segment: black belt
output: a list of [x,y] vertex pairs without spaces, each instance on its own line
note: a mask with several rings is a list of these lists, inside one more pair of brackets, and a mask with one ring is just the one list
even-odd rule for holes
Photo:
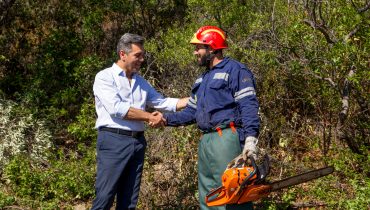
[[101,127],[100,126],[99,131],[105,131],[114,133],[127,136],[130,136],[134,138],[138,138],[144,135],[144,132],[142,131],[131,131],[115,128]]

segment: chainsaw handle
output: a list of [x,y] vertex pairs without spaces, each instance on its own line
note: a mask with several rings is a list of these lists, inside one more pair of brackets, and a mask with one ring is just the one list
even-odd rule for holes
[[260,176],[260,172],[257,164],[256,163],[255,158],[254,160],[253,156],[248,157],[250,158],[252,166],[254,169],[255,174],[257,174],[257,178],[258,180]]
[[[258,174],[258,167],[253,156],[252,156],[247,157],[251,160],[251,165],[252,163],[253,171],[248,175],[250,176],[246,177],[240,185],[241,190],[242,189],[247,185],[250,184],[247,182],[251,180],[249,179],[254,176],[257,173]],[[258,177],[258,175],[256,176]]]
[[254,158],[252,157],[254,156],[250,156],[248,157],[251,161],[252,167],[256,170],[258,167]]
[[[206,202],[206,203],[214,201],[220,198],[221,197],[223,197],[219,195],[223,193],[223,188],[224,190],[223,186],[220,186],[220,187],[213,189],[207,194],[205,198]],[[216,197],[212,198],[213,196],[217,195]]]

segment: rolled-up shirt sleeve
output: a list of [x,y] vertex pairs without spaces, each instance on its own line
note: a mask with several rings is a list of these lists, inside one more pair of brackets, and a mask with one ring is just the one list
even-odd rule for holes
[[[108,114],[112,117],[120,118],[122,119],[127,113],[130,107],[130,103],[122,98],[119,94],[118,88],[114,84],[114,79],[110,75],[103,73],[105,72],[101,72],[96,75],[95,80],[93,87],[96,105],[99,108],[104,108]],[[100,110],[102,109],[97,109]]]
[[182,111],[174,113],[165,113],[164,116],[165,120],[166,118],[167,126],[175,126],[173,127],[184,125],[189,125],[195,123],[196,121],[195,115],[197,107],[197,102],[195,98],[196,98],[194,93],[192,93],[190,98],[186,106]]
[[148,94],[147,105],[150,107],[152,107],[161,111],[168,112],[176,112],[176,107],[179,100],[178,98],[164,98],[164,96],[159,93],[149,84],[147,84],[148,86]]

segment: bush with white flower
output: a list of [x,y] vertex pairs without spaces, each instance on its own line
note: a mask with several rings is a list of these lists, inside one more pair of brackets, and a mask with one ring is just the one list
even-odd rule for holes
[[9,161],[13,157],[20,154],[26,155],[37,162],[46,160],[47,156],[47,151],[52,147],[51,138],[51,132],[46,128],[45,123],[41,120],[35,119],[32,114],[23,116],[15,111],[15,109],[18,105],[12,101],[0,99],[0,172]]

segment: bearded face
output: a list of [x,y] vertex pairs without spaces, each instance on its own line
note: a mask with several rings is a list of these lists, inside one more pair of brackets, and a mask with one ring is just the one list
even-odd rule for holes
[[206,58],[210,56],[206,55],[201,55],[198,59],[198,65],[202,67],[207,67],[209,64],[209,59]]
[[196,44],[195,47],[194,54],[197,58],[197,62],[199,66],[203,66],[207,67],[209,66],[210,58],[210,54],[207,45]]

